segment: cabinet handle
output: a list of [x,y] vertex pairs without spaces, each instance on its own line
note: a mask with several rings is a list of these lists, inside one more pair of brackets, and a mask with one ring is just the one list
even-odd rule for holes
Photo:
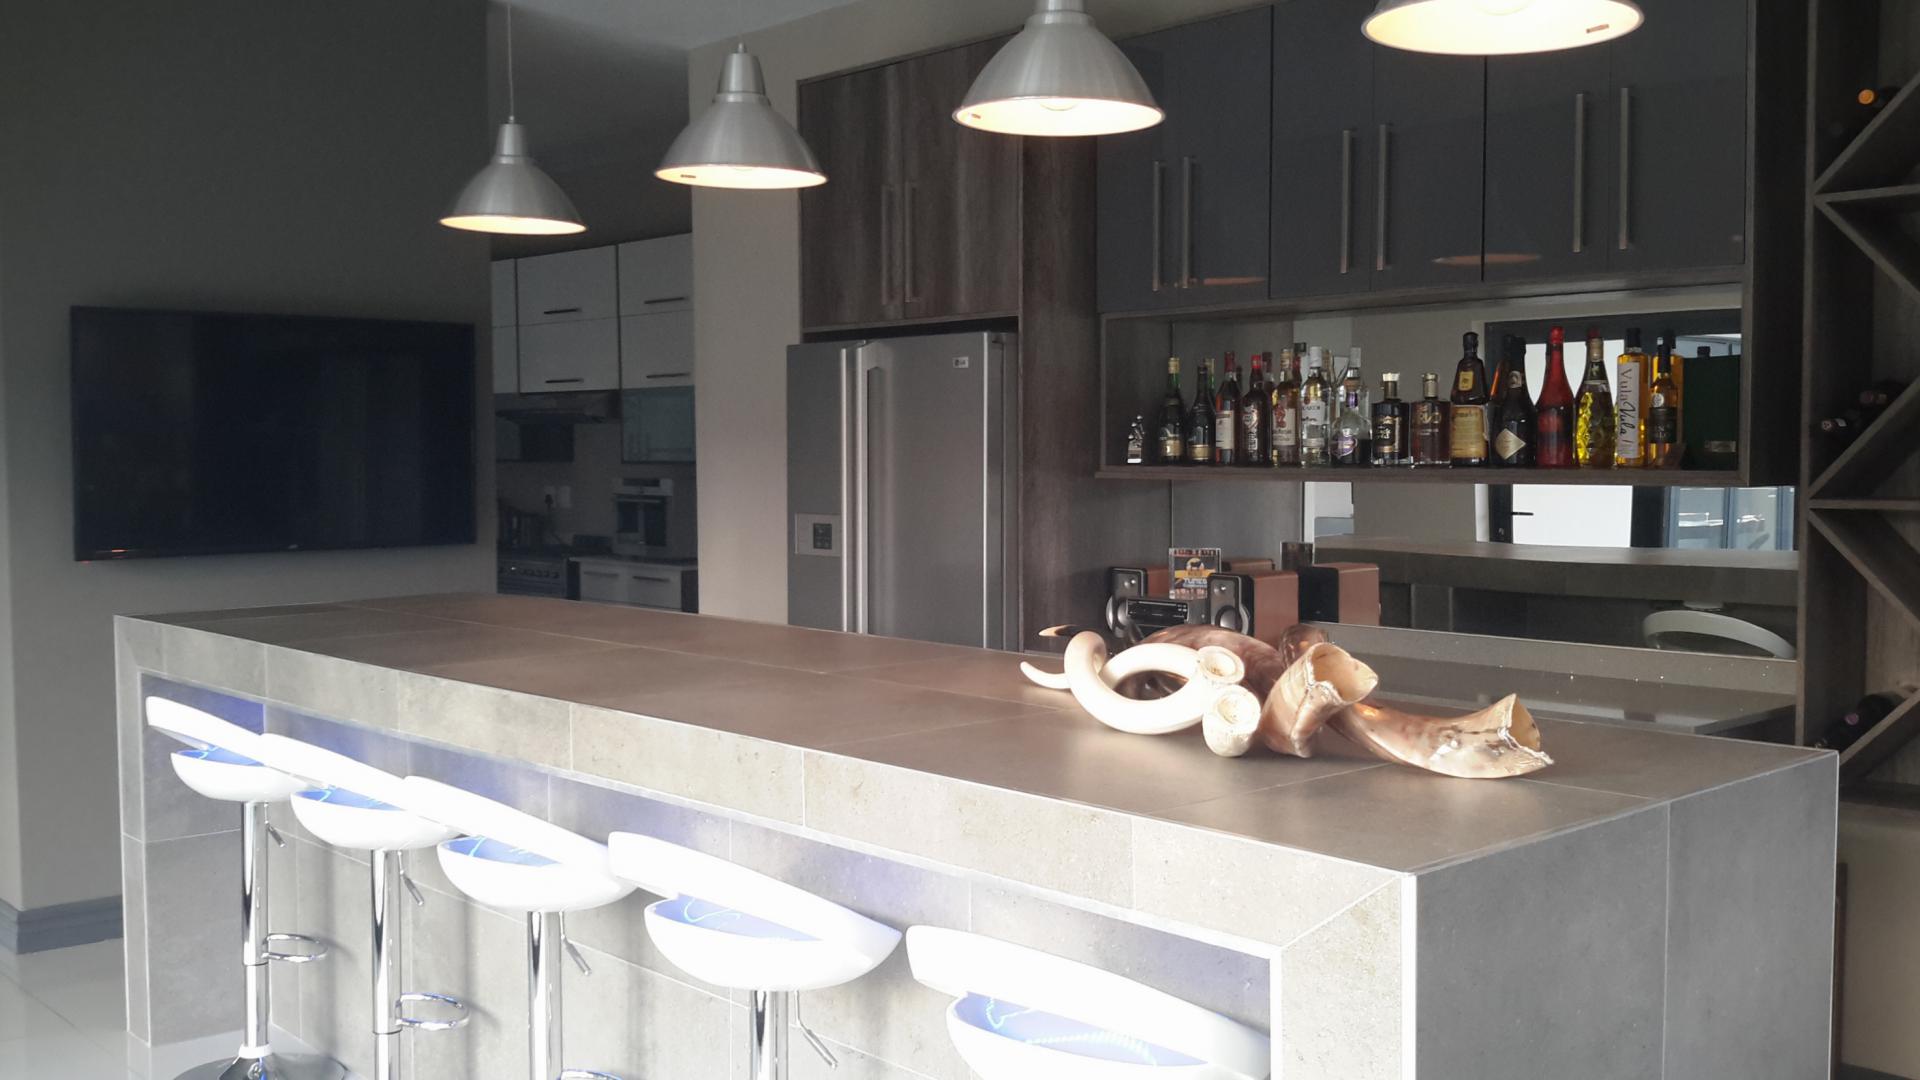
[[691,376],[691,372],[670,372],[666,373],[655,373],[646,375],[645,378],[649,380],[653,380],[675,378],[685,378]]
[[880,303],[884,307],[893,303],[891,292],[892,276],[892,247],[891,208],[893,197],[893,188],[891,184],[880,187],[880,225],[879,232],[880,254]]
[[690,298],[683,295],[681,296],[676,296],[648,299],[643,301],[643,305],[648,306],[670,303],[686,302]]
[[1351,248],[1353,205],[1352,190],[1355,138],[1355,129],[1349,128],[1342,131],[1340,246],[1338,264],[1340,274],[1345,275],[1351,272]]
[[1180,288],[1187,289],[1197,285],[1193,273],[1194,250],[1193,215],[1195,159],[1191,156],[1182,156],[1183,183],[1182,204],[1182,231]]
[[910,304],[919,302],[921,298],[916,295],[915,250],[915,195],[917,185],[909,181],[903,185],[902,235],[903,255],[902,259],[903,293],[903,302]]
[[1378,148],[1376,204],[1375,271],[1385,271],[1387,267],[1387,241],[1389,206],[1390,154],[1390,125],[1383,123],[1378,126]]
[[671,579],[664,577],[635,574],[630,575],[632,581],[665,584],[671,583]]
[[1151,291],[1157,293],[1162,291],[1163,283],[1162,268],[1164,255],[1163,248],[1164,162],[1156,158],[1152,163],[1151,254]]
[[612,578],[619,576],[616,572],[608,570],[589,569],[584,567],[580,570],[583,576]]
[[1587,94],[1583,91],[1575,94],[1573,125],[1574,136],[1572,206],[1573,226],[1572,252],[1577,255],[1584,252],[1585,215],[1586,126]]
[[542,312],[545,315],[551,315],[581,313],[582,308],[578,307],[567,307],[563,308],[548,309]]
[[1620,144],[1619,149],[1619,221],[1618,250],[1629,251],[1631,240],[1630,213],[1631,153],[1632,148],[1631,129],[1631,87],[1622,87],[1620,92],[1619,115]]
[[577,384],[585,381],[583,377],[571,377],[567,378],[549,379],[544,380],[545,384],[552,385]]

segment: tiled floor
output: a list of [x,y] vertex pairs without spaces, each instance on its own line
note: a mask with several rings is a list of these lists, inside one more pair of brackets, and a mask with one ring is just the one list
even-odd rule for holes
[[122,946],[118,940],[19,957],[0,949],[0,1080],[127,1080]]

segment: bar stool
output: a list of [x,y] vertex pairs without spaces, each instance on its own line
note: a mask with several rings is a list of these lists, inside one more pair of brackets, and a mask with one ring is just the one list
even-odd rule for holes
[[[345,1069],[330,1060],[274,1054],[270,1040],[271,999],[267,964],[273,962],[304,964],[323,958],[326,946],[308,935],[268,932],[269,906],[267,844],[269,837],[281,847],[285,844],[265,818],[268,804],[286,801],[306,784],[264,762],[271,757],[271,747],[262,748],[262,736],[190,706],[159,697],[148,697],[144,704],[149,725],[191,745],[170,755],[174,771],[187,786],[205,797],[242,804],[242,953],[246,1006],[242,1045],[234,1060],[207,1063],[182,1074],[179,1080],[327,1080],[345,1076]],[[294,944],[300,951],[280,951],[274,945]]]
[[1179,1080],[1265,1080],[1271,1070],[1269,1040],[1251,1029],[1178,998],[1099,969],[981,935],[917,925],[905,934],[911,968],[916,981],[957,999],[947,1012],[948,1034],[965,1062],[983,1080],[1016,1080],[1044,1076],[1056,1080],[1136,1080],[1148,1076]]
[[[446,994],[396,991],[401,973],[403,921],[394,906],[403,884],[417,906],[424,906],[425,898],[406,874],[404,860],[408,852],[431,848],[457,835],[455,831],[402,809],[395,801],[402,798],[402,778],[332,751],[280,735],[263,735],[260,748],[279,768],[316,786],[296,792],[291,800],[296,819],[315,836],[334,847],[367,851],[370,864],[371,956],[371,994],[374,1073],[370,1080],[394,1080],[399,1074],[400,1035],[403,1030],[442,1031],[464,1027],[470,1018],[465,1004]],[[408,1004],[429,1004],[448,1013],[440,1019],[406,1015]]]
[[[789,1011],[799,992],[838,986],[868,974],[891,954],[902,937],[898,931],[806,891],[716,857],[648,836],[616,832],[608,840],[612,873],[664,898],[646,907],[644,918],[651,939],[672,964],[709,984],[750,992],[749,1080],[785,1080],[788,1074],[787,1034]],[[831,1067],[838,1063],[819,1037],[801,1023],[803,1036]]]
[[592,973],[581,954],[566,940],[563,914],[612,904],[633,892],[633,886],[610,875],[606,846],[496,801],[419,776],[404,779],[397,801],[409,811],[463,833],[437,845],[440,867],[453,885],[483,905],[526,915],[529,986],[529,1080],[619,1080],[605,1073],[565,1068],[562,1026],[562,987],[559,954],[564,948],[584,974]]

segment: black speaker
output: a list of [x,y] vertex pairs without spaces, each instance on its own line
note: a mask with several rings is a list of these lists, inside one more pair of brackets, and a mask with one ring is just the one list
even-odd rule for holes
[[1138,640],[1138,636],[1128,612],[1127,600],[1146,597],[1148,573],[1143,569],[1120,567],[1113,567],[1108,570],[1108,599],[1106,605],[1106,621],[1108,628],[1115,636],[1124,641]]
[[1229,573],[1215,573],[1208,580],[1209,621],[1215,626],[1242,634],[1252,635],[1254,631],[1253,592],[1251,579],[1242,575]]

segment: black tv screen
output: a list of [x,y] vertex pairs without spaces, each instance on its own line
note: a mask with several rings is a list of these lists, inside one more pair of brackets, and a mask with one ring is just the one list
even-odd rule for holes
[[462,544],[475,541],[475,352],[472,326],[460,324],[75,307],[71,313],[71,348],[75,558],[83,560],[248,552]]

